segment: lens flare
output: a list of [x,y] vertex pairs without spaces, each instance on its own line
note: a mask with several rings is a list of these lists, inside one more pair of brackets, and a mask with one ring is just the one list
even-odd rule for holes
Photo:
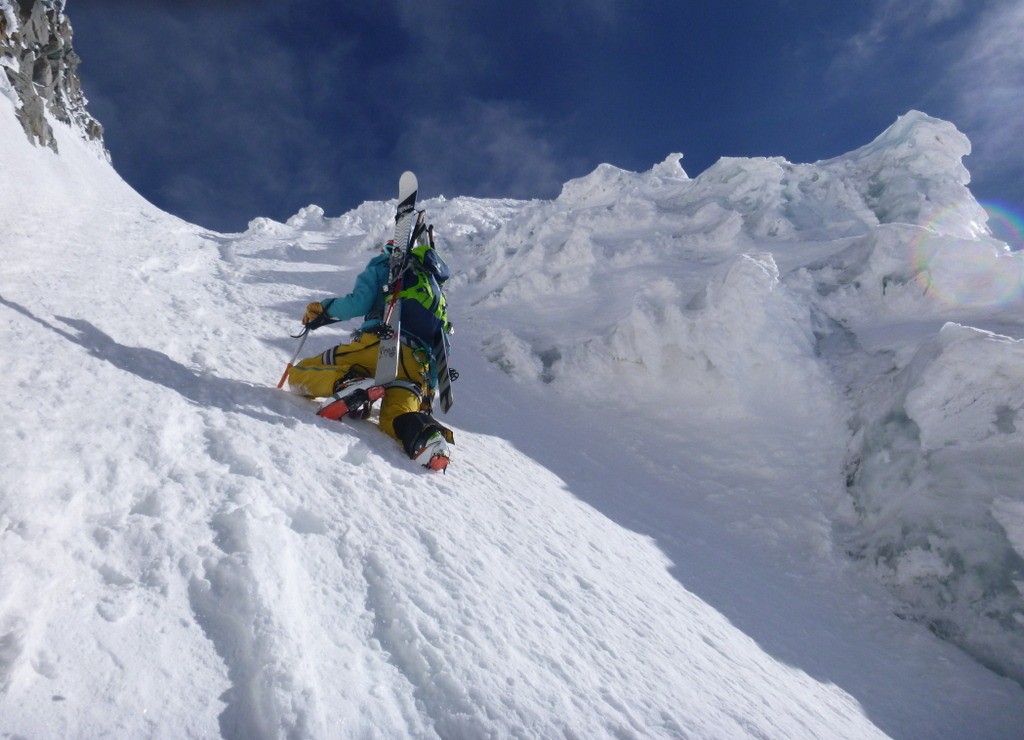
[[1024,215],[1001,203],[988,201],[980,203],[988,214],[988,227],[994,237],[1004,242],[1014,251],[1024,250]]
[[[1024,298],[1024,251],[1007,251],[999,242],[1006,242],[1012,249],[1020,250],[1024,236],[1024,220],[1005,207],[984,204],[988,217],[987,229],[995,238],[987,236],[981,226],[970,220],[966,209],[950,208],[943,211],[928,223],[915,241],[913,250],[915,271],[919,282],[928,296],[950,306],[980,308],[1006,305]],[[978,235],[974,238],[962,236],[972,232]]]

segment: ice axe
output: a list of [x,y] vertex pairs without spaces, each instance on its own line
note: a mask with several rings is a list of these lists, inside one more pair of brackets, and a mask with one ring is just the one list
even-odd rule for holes
[[298,345],[286,367],[277,386],[278,389],[282,388],[310,332],[323,326],[337,322],[340,320],[329,317],[326,313],[322,313],[307,324],[298,335],[290,335],[294,338],[300,339]]
[[287,365],[277,385],[278,390],[282,388],[295,362],[298,357],[307,338],[310,332],[310,327],[307,325],[299,335],[295,335],[299,340],[298,345],[295,351]]

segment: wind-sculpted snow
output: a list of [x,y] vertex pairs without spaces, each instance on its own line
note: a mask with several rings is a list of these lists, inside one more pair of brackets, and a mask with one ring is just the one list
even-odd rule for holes
[[1024,563],[1020,540],[1024,435],[1020,418],[1024,403],[1024,342],[951,323],[944,325],[936,338],[923,344],[894,380],[891,398],[873,401],[869,410],[882,416],[866,419],[856,443],[860,458],[853,486],[863,522],[853,541],[879,577],[900,595],[904,613],[927,622],[938,633],[966,647],[986,663],[1019,679],[1024,677],[1024,633],[1021,622],[1020,576]]
[[[944,543],[929,550],[939,568],[915,574],[913,594],[884,572],[882,576],[914,607],[904,610],[984,658],[987,663],[1024,681],[1017,657],[1024,634],[1024,606],[1020,586],[1021,551],[1010,534],[1022,528],[1015,515],[1023,498],[1024,445],[1019,437],[996,435],[977,444],[1003,461],[987,475],[884,477],[884,485],[856,470],[868,447],[888,465],[903,436],[874,438],[864,425],[906,414],[899,401],[881,402],[892,373],[903,371],[917,347],[928,347],[946,319],[984,326],[1018,337],[996,345],[1012,353],[1020,346],[1024,293],[1024,258],[985,233],[985,214],[964,186],[969,178],[960,160],[971,149],[965,137],[949,124],[912,112],[861,150],[823,163],[796,166],[779,159],[724,159],[694,180],[663,163],[647,174],[627,173],[607,165],[565,187],[556,202],[527,207],[492,240],[498,252],[477,274],[479,315],[493,316],[494,332],[483,344],[486,357],[521,382],[543,382],[619,414],[645,413],[662,433],[701,428],[710,438],[737,434],[733,428],[715,429],[715,420],[764,419],[817,436],[820,447],[849,445],[845,467],[851,486],[843,494],[838,483],[808,496],[820,506],[834,495],[853,495],[858,522],[828,513],[843,532],[853,526],[852,548],[877,571],[880,550],[890,562],[922,536],[940,535]],[[1013,362],[995,376],[982,360],[972,392],[951,376],[934,393],[965,394],[988,428],[1008,427],[1022,410],[1020,398],[1000,399],[997,389]],[[936,486],[946,489],[922,517],[891,503],[884,508],[893,525],[883,536],[866,512],[878,507],[877,500],[929,499]],[[952,496],[969,500],[976,514],[934,524]],[[968,558],[985,562],[982,582],[953,576]],[[954,422],[948,445],[958,446],[966,428]],[[983,545],[971,544],[980,528],[988,532]],[[917,434],[911,421],[905,435]]]
[[976,237],[985,231],[986,214],[967,190],[970,176],[961,159],[971,152],[970,142],[953,124],[928,117],[918,112],[911,112],[900,119],[868,145],[835,159],[817,165],[828,177],[848,181],[853,185],[880,223],[905,223],[925,225],[953,208],[958,216],[945,221],[950,234]]
[[[1020,332],[1020,316],[989,293],[970,305],[935,303],[937,293],[956,295],[957,272],[899,260],[916,235],[937,235],[943,249],[998,248],[986,237],[929,223],[881,224],[866,181],[837,174],[848,164],[790,165],[780,160],[729,160],[691,180],[672,156],[644,174],[604,167],[567,185],[556,201],[437,200],[425,203],[455,277],[449,282],[458,369],[455,457],[447,476],[418,471],[371,423],[336,423],[316,418],[308,401],[274,390],[306,302],[343,292],[392,227],[393,203],[378,199],[337,217],[309,205],[284,224],[256,216],[244,234],[220,235],[186,224],[147,205],[68,127],[53,121],[61,154],[30,146],[0,95],[0,231],[5,237],[0,286],[4,425],[0,430],[0,733],[28,737],[882,737],[1015,737],[1024,722],[1024,690],[904,616],[919,619],[1005,674],[1016,668],[997,651],[1016,648],[1014,575],[1021,546],[1019,342],[967,326]],[[928,161],[947,162],[930,142],[949,127],[915,113],[892,145],[912,140]],[[918,202],[901,190],[899,211],[930,219],[932,198],[961,189],[956,173]],[[310,355],[346,336],[330,327],[309,337]],[[853,169],[885,171],[887,147],[881,146]],[[1017,258],[997,251],[991,261],[997,273]]]

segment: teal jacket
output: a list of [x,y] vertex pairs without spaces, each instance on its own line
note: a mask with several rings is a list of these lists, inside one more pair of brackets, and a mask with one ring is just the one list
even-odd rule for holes
[[365,320],[359,329],[364,331],[380,324],[383,318],[385,300],[384,291],[389,278],[388,256],[385,252],[371,259],[357,278],[352,292],[342,297],[329,298],[321,302],[327,315],[332,318],[344,321],[364,315]]

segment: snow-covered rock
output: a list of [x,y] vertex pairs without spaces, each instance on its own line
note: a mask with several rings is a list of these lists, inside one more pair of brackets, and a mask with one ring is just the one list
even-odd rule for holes
[[107,156],[102,141],[102,126],[88,113],[77,70],[80,60],[72,46],[73,31],[64,9],[64,0],[1,0],[0,5],[0,66],[5,74],[0,79],[0,93],[5,89],[17,105],[16,114],[30,140],[57,151],[57,140],[46,117],[46,111],[60,121],[75,126],[86,139],[95,142],[96,150]]

